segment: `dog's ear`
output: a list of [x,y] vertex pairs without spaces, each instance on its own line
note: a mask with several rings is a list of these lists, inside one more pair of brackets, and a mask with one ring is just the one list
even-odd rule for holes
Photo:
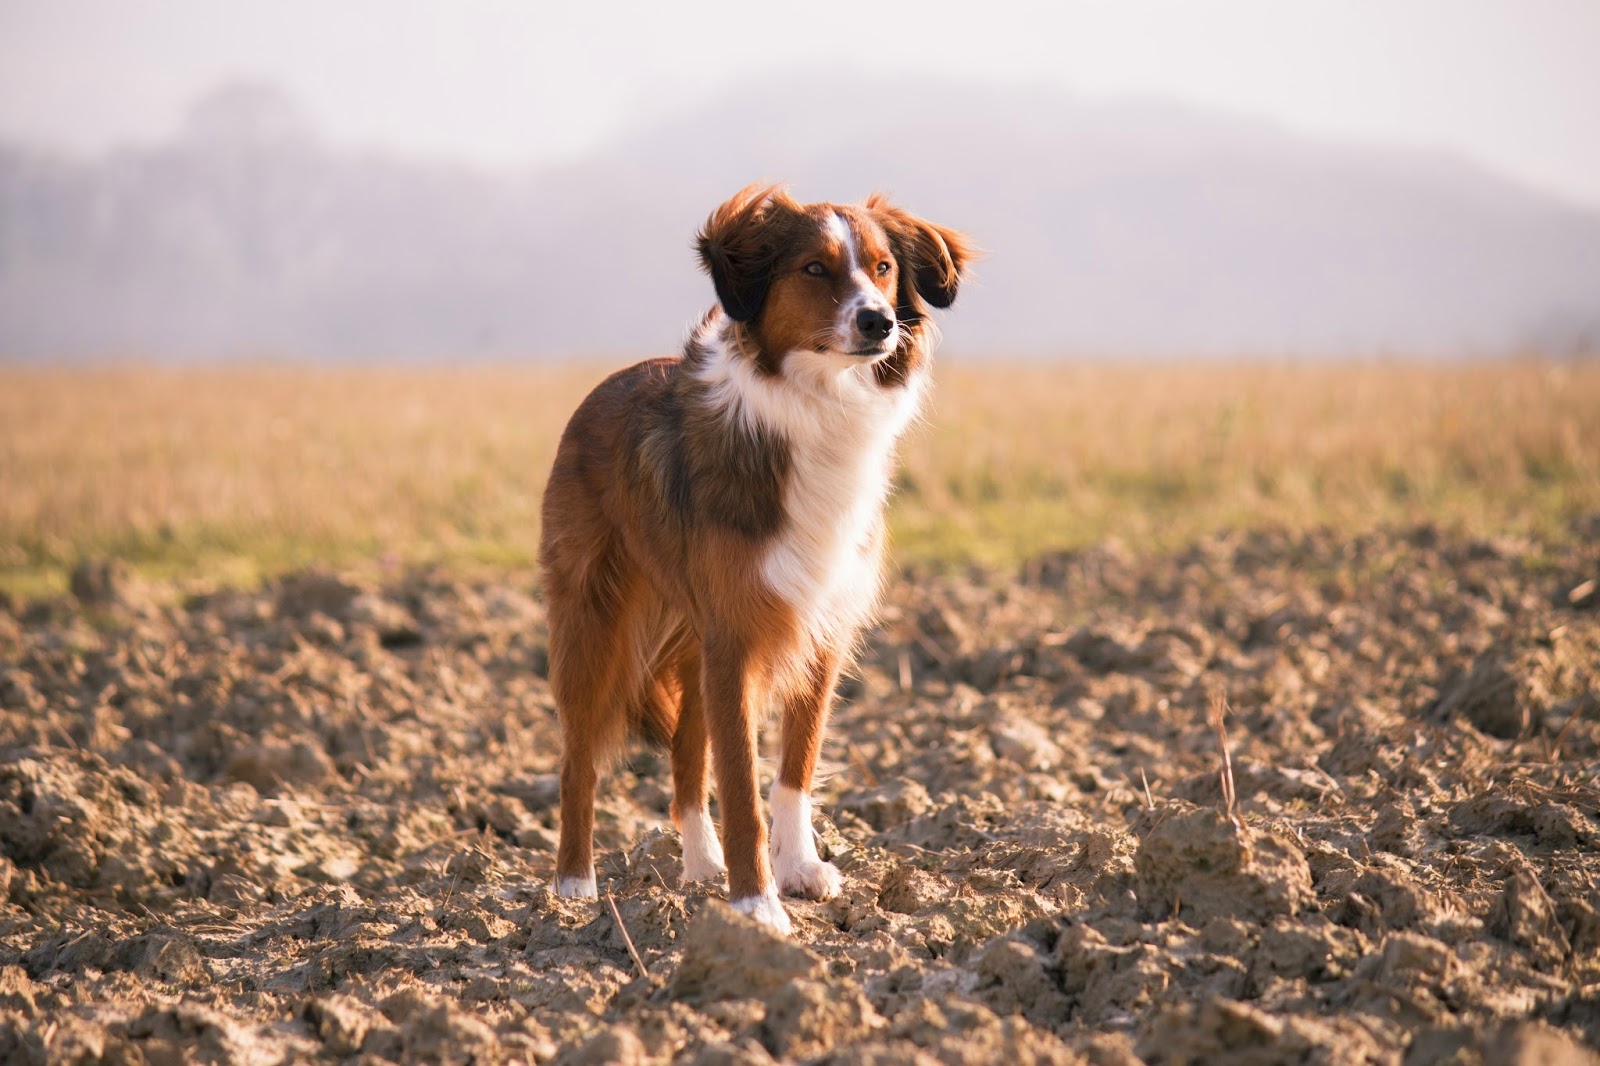
[[800,207],[779,184],[753,184],[739,191],[710,215],[695,241],[701,262],[713,282],[717,296],[725,312],[735,321],[748,322],[757,316],[765,299],[778,260],[784,250],[787,225],[800,216]]
[[927,221],[891,204],[883,193],[874,193],[864,205],[888,234],[894,254],[900,266],[900,306],[915,312],[918,304],[911,298],[913,292],[929,305],[938,308],[947,308],[953,303],[967,267],[977,254],[968,237],[958,232]]

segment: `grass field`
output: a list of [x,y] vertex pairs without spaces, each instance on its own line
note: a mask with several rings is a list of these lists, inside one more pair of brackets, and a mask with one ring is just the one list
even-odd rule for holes
[[[892,521],[900,561],[1010,563],[1040,550],[1116,538],[1134,548],[1167,547],[1210,531],[1238,526],[1363,528],[1424,521],[1475,532],[1535,531],[1560,536],[1574,516],[1600,509],[1600,363],[1526,360],[1466,364],[1001,365],[946,361],[929,419],[908,441]],[[311,562],[360,569],[435,562],[453,568],[526,569],[536,557],[539,498],[562,424],[577,401],[609,368],[593,365],[557,368],[105,368],[85,370],[0,370],[0,588],[27,596],[61,590],[74,563],[85,556],[115,556],[149,577],[242,584]]]

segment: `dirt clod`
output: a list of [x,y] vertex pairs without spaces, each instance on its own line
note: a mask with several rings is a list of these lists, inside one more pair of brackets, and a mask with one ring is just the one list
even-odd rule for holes
[[1260,921],[1276,916],[1296,914],[1313,902],[1312,880],[1304,855],[1292,840],[1282,833],[1254,829],[1214,809],[1193,807],[1174,802],[1147,815],[1148,827],[1133,861],[1140,904],[1157,917],[1175,914],[1196,925],[1222,915]]
[[683,959],[668,988],[674,997],[692,1003],[764,997],[798,980],[819,979],[827,972],[822,959],[800,944],[720,903],[708,903],[689,925],[685,939]]
[[72,595],[83,604],[93,606],[104,606],[120,602],[126,593],[129,577],[128,567],[119,560],[100,558],[82,560],[74,566],[69,576],[69,589]]
[[1524,867],[1514,870],[1506,880],[1504,891],[1495,899],[1485,924],[1491,932],[1527,949],[1534,959],[1544,965],[1557,965],[1571,953],[1571,946],[1557,918],[1555,905],[1532,871]]

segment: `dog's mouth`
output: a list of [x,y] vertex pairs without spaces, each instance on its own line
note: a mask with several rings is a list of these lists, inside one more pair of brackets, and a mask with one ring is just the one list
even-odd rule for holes
[[896,350],[899,337],[895,334],[891,334],[890,337],[881,342],[856,349],[845,349],[840,353],[851,357],[867,359],[878,359],[891,354]]
[[841,347],[820,347],[815,350],[820,354],[827,354],[839,357],[867,360],[877,360],[893,353],[895,349],[893,345],[878,345],[852,349]]
[[883,359],[896,351],[904,335],[900,328],[894,328],[883,338],[867,338],[854,331],[841,331],[817,346],[816,351],[845,359],[873,362]]

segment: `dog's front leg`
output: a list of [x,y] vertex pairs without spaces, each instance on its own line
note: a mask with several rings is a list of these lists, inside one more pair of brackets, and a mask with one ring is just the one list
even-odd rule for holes
[[716,776],[730,898],[735,909],[788,933],[791,925],[778,897],[768,865],[766,829],[761,815],[756,772],[757,749],[756,714],[758,673],[747,641],[732,633],[708,634],[704,642],[702,663],[703,693]]
[[804,687],[786,699],[783,714],[779,773],[771,793],[772,821],[771,861],[780,892],[816,900],[831,899],[841,891],[842,879],[837,867],[819,858],[812,828],[810,788],[840,669],[840,656],[829,649],[819,653],[808,670]]

